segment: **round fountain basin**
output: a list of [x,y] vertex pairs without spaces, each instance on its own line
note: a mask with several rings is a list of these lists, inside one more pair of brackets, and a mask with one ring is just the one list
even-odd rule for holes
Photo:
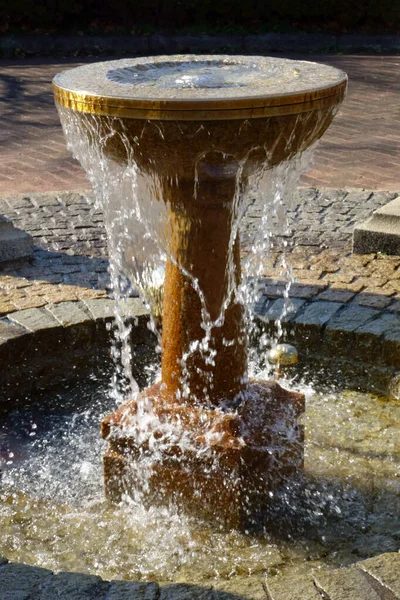
[[65,387],[52,388],[29,396],[15,409],[3,411],[0,430],[2,469],[0,500],[0,528],[2,532],[2,551],[9,559],[58,570],[77,571],[99,575],[106,578],[187,582],[205,586],[225,584],[238,591],[244,581],[255,590],[263,576],[278,573],[301,573],[322,565],[336,566],[350,564],[365,557],[398,549],[400,527],[398,507],[399,477],[397,441],[400,435],[400,404],[390,399],[350,390],[315,390],[299,386],[307,394],[305,461],[305,472],[291,479],[274,497],[274,501],[261,516],[257,526],[245,534],[214,529],[199,519],[182,515],[172,507],[146,509],[127,499],[117,506],[104,501],[101,462],[104,445],[98,434],[98,421],[112,407],[113,401],[107,394],[107,382],[89,381]]

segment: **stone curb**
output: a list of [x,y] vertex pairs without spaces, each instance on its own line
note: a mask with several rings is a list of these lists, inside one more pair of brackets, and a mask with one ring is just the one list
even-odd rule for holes
[[395,553],[385,553],[358,563],[350,567],[335,569],[322,568],[314,571],[309,575],[303,575],[287,577],[267,578],[266,583],[267,600],[390,600],[400,600],[400,553]]
[[400,368],[400,314],[359,305],[355,303],[333,302],[315,299],[290,298],[288,305],[282,298],[272,298],[265,293],[255,307],[255,314],[262,326],[273,339],[278,333],[277,318],[284,332],[281,341],[292,343],[298,348],[300,357],[299,368],[305,371],[311,365],[314,373],[330,371],[334,373],[335,383],[343,385],[356,385],[365,390],[397,396],[400,392],[396,377]]
[[268,33],[252,35],[229,34],[201,35],[186,34],[166,35],[159,34],[147,35],[94,35],[70,36],[32,35],[3,36],[0,42],[0,58],[20,58],[28,56],[74,56],[97,55],[147,55],[185,53],[228,53],[262,54],[268,52],[292,52],[317,53],[321,52],[344,53],[379,53],[396,54],[400,53],[400,35],[396,34],[373,35],[351,34],[341,34],[337,35],[312,33]]
[[[243,596],[236,593],[222,592],[215,588],[208,588],[187,584],[169,584],[164,586],[151,582],[136,582],[123,580],[105,581],[99,577],[75,572],[60,572],[56,574],[49,570],[20,563],[11,563],[5,558],[0,557],[0,596],[1,600],[75,600],[179,600],[246,600]],[[272,577],[266,579],[263,597],[267,600],[300,600],[322,600],[326,598],[334,600],[400,600],[400,554],[392,552],[383,554],[360,562],[351,567],[335,569],[322,568],[314,571],[308,575],[299,575],[295,577]],[[253,598],[261,598],[257,590],[249,590]]]
[[[400,366],[400,317],[398,313],[361,306],[355,303],[332,302],[305,298],[292,298],[287,307],[283,298],[274,298],[264,295],[253,309],[262,327],[266,329],[272,338],[277,334],[276,320],[280,319],[283,330],[283,339],[296,345],[300,354],[300,369],[311,362],[316,367],[334,369],[336,376],[341,373],[337,382],[357,384],[366,389],[397,395],[399,386],[395,382]],[[114,302],[109,299],[91,299],[48,304],[42,307],[16,311],[0,319],[0,352],[3,357],[18,355],[17,366],[29,364],[32,370],[36,359],[41,362],[46,353],[51,355],[54,351],[61,352],[64,345],[85,352],[88,345],[94,347],[98,344],[106,348],[111,336],[105,325],[114,320]],[[148,312],[139,298],[129,298],[124,305],[124,316],[131,319],[144,318],[147,327]],[[147,328],[137,337],[144,343],[143,335],[147,336]],[[24,346],[22,357],[18,345],[19,339]]]
[[[0,362],[2,366],[0,373],[0,404],[20,401],[24,396],[66,383],[83,380],[90,375],[103,377],[113,365],[112,354],[112,343],[114,339],[114,302],[107,298],[71,301],[47,304],[39,308],[33,308],[16,311],[0,319]],[[149,315],[139,298],[129,298],[124,304],[123,313],[128,323],[132,325],[129,339],[132,355],[133,376],[143,386],[146,382],[144,365],[154,359],[155,338],[148,329]]]

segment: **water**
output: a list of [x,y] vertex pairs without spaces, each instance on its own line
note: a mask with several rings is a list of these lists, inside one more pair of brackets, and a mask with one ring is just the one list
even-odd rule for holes
[[[247,120],[235,122],[232,134],[238,138],[234,151],[227,151],[233,140],[223,138],[224,123],[195,124],[126,120],[82,114],[58,107],[69,148],[85,169],[104,213],[109,248],[111,283],[116,304],[117,336],[122,343],[122,349],[115,354],[116,366],[125,376],[126,387],[121,391],[122,397],[136,393],[138,389],[130,373],[131,356],[129,346],[125,342],[129,337],[122,318],[124,298],[139,293],[151,314],[151,329],[158,337],[161,349],[161,318],[165,271],[168,264],[176,265],[195,289],[201,303],[201,325],[204,335],[187,348],[182,356],[181,394],[186,398],[190,393],[189,381],[185,379],[184,365],[199,354],[205,365],[214,364],[215,351],[211,340],[213,331],[224,324],[226,309],[234,302],[241,303],[245,312],[245,335],[251,336],[254,325],[252,308],[261,293],[257,284],[270,249],[278,242],[284,249],[288,238],[286,214],[299,176],[310,164],[312,149],[297,154],[294,150],[301,139],[313,138],[318,130],[325,128],[333,113],[322,112],[316,119],[314,112],[295,116],[291,132],[282,129],[272,148],[261,146],[270,126],[264,123],[264,132],[260,135],[260,124]],[[207,193],[210,177],[217,190],[229,184],[228,195],[221,204],[221,210],[229,211],[229,239],[225,272],[221,284],[222,295],[217,310],[210,308],[204,289],[204,283],[185,261],[181,250],[174,247],[178,228],[182,245],[190,243],[191,227],[185,231],[176,214],[174,199],[180,187],[185,187],[187,194],[192,194],[194,209],[192,223],[202,218],[201,197]],[[259,229],[245,227],[246,213],[255,202],[261,208]],[[181,166],[175,155],[171,163],[168,158],[174,144],[179,152],[192,148]],[[235,253],[239,238],[242,246],[241,276],[238,280]],[[288,160],[275,164],[274,152],[279,145],[279,155],[288,155]],[[283,260],[282,269],[288,275],[287,299],[291,281],[290,270]],[[194,172],[186,180],[186,170]],[[258,140],[253,143],[246,141],[254,137]],[[246,140],[242,149],[241,138]]]
[[278,572],[301,572],[319,565],[343,565],[380,552],[398,550],[400,545],[400,448],[400,404],[396,401],[354,391],[319,391],[300,385],[307,396],[305,462],[305,472],[288,482],[274,497],[257,526],[247,534],[217,529],[198,519],[190,518],[170,507],[145,509],[127,498],[117,506],[104,501],[101,461],[104,444],[98,433],[99,419],[114,406],[108,392],[108,384],[93,380],[82,387],[49,390],[40,397],[27,398],[20,408],[2,415],[0,432],[2,469],[0,493],[0,553],[9,558],[58,570],[70,570],[98,574],[105,578],[187,582],[205,585],[228,581],[235,585],[244,578],[258,582],[263,575],[272,576]]

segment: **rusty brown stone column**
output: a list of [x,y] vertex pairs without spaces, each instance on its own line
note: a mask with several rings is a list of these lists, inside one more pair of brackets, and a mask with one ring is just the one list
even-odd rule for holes
[[[216,406],[224,399],[238,393],[244,386],[247,368],[246,353],[246,336],[243,321],[243,307],[231,298],[225,312],[223,308],[228,289],[229,268],[235,285],[240,282],[240,252],[238,235],[231,241],[234,214],[235,174],[221,180],[200,173],[196,187],[193,179],[175,180],[172,186],[164,186],[164,199],[170,205],[170,251],[176,262],[168,261],[166,271],[163,312],[162,355],[162,380],[171,398],[184,396],[183,381],[190,389],[189,403],[197,402]],[[190,351],[207,336],[203,325],[205,316],[215,322],[220,316],[223,320],[223,325],[211,329],[210,350],[214,354],[211,365],[199,348]],[[201,290],[203,305],[198,291],[197,286]],[[213,160],[213,169],[217,165]]]

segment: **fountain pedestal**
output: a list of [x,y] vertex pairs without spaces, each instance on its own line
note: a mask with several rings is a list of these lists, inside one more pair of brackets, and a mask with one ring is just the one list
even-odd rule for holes
[[[152,195],[165,206],[168,214],[162,345],[162,379],[102,421],[102,434],[110,443],[104,458],[105,485],[108,497],[117,500],[136,485],[136,460],[150,465],[143,497],[147,503],[172,500],[235,526],[241,524],[251,508],[264,506],[269,492],[303,465],[303,431],[298,419],[304,410],[304,396],[285,390],[274,382],[249,382],[247,376],[247,338],[243,319],[244,309],[235,292],[240,280],[240,243],[237,224],[241,197],[256,175],[266,177],[273,168],[302,153],[324,133],[345,93],[346,75],[325,65],[258,57],[228,57],[178,56],[118,61],[85,66],[61,74],[54,79],[55,98],[69,136],[68,118],[73,120],[88,144],[100,148],[102,158],[124,165],[134,164],[140,176],[152,182]],[[150,438],[140,435],[140,421],[151,417],[155,424]],[[169,441],[158,456],[154,449],[167,435]]]
[[[303,468],[304,431],[298,420],[304,411],[304,395],[288,391],[271,380],[249,383],[242,395],[240,406],[234,412],[192,407],[187,404],[171,404],[171,397],[160,390],[161,384],[156,384],[142,393],[152,401],[159,423],[154,432],[155,439],[163,437],[163,426],[183,428],[187,435],[184,448],[181,443],[169,444],[160,461],[152,462],[147,482],[148,488],[142,499],[149,505],[172,501],[190,512],[213,520],[230,527],[243,528],[268,502],[269,494],[281,486],[286,479]],[[109,448],[103,457],[107,496],[114,501],[120,501],[123,493],[137,486],[137,472],[132,467],[136,460],[152,453],[148,441],[138,444],[136,436],[128,434],[135,426],[137,403],[133,400],[102,420],[101,429],[103,437],[109,441]]]

